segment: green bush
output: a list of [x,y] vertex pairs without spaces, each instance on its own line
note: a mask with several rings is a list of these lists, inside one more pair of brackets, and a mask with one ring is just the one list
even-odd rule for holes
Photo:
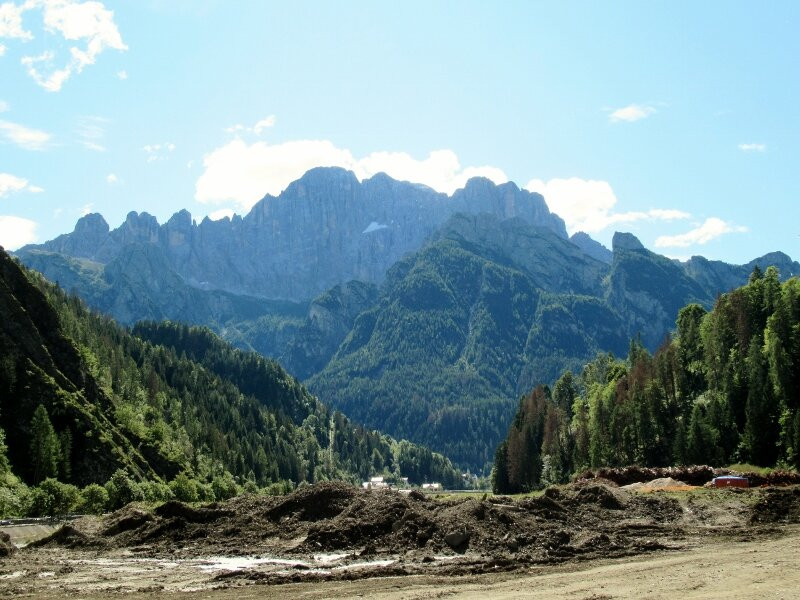
[[67,515],[76,509],[81,499],[81,494],[76,486],[62,483],[51,477],[41,482],[38,487],[34,488],[31,494],[28,510],[28,515],[34,517]]
[[114,511],[132,502],[145,500],[144,494],[139,484],[130,477],[127,472],[119,468],[105,485],[109,497],[108,508]]
[[223,501],[234,497],[239,494],[239,489],[235,481],[229,472],[225,472],[224,475],[219,475],[214,477],[211,483],[214,496],[217,501]]
[[105,487],[95,483],[86,486],[81,492],[81,497],[79,507],[79,511],[85,514],[101,514],[106,511],[109,503],[109,494]]
[[155,481],[149,480],[139,484],[144,496],[145,500],[152,503],[162,503],[174,499],[175,495],[168,484],[160,481]]
[[170,482],[169,486],[176,499],[182,502],[198,502],[200,495],[198,482],[191,478],[185,473],[181,473]]
[[30,489],[18,478],[9,472],[0,475],[0,517],[4,518],[13,517],[19,517],[24,515],[30,500]]

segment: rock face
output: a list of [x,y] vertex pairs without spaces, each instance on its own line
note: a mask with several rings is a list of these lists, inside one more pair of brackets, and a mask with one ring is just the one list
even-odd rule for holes
[[581,249],[588,255],[595,259],[608,264],[612,263],[612,252],[600,243],[595,240],[585,233],[581,231],[574,234],[570,237],[570,241]]
[[338,285],[314,300],[310,305],[304,325],[296,332],[279,357],[281,364],[297,377],[304,380],[319,371],[325,366],[353,327],[357,316],[374,304],[378,297],[378,289],[375,285],[354,281]]
[[613,257],[606,296],[607,304],[620,315],[626,324],[630,335],[640,334],[646,347],[653,351],[664,340],[664,336],[673,329],[678,311],[688,303],[696,302],[710,309],[718,295],[745,284],[754,267],[759,266],[763,272],[771,264],[777,267],[783,280],[800,273],[800,265],[781,252],[771,253],[743,265],[733,265],[717,261],[710,261],[702,257],[694,257],[684,263],[670,259],[647,250],[636,237],[629,233],[615,233],[613,240]]
[[25,247],[20,254],[37,248],[105,264],[114,259],[129,243],[146,243],[158,247],[173,270],[192,286],[274,299],[307,300],[336,285],[354,279],[375,283],[382,281],[387,269],[407,252],[416,250],[454,212],[489,213],[501,218],[519,217],[528,223],[549,229],[556,235],[566,239],[564,222],[549,211],[542,196],[519,189],[513,182],[497,186],[487,179],[474,178],[450,197],[421,185],[397,181],[381,173],[360,183],[353,173],[339,168],[315,168],[293,183],[277,197],[267,195],[244,217],[195,223],[184,209],[160,226],[151,214],[131,212],[121,226],[112,232],[100,214],[90,214],[79,220],[73,233],[63,235],[42,245]]

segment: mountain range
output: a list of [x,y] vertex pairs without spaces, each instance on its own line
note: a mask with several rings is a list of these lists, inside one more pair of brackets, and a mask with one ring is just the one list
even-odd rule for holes
[[[0,441],[6,438],[9,467],[24,481],[35,484],[50,476],[81,485],[107,482],[119,468],[142,481],[168,481],[183,473],[208,481],[222,475],[263,487],[280,481],[311,482],[335,478],[357,482],[377,472],[409,477],[412,482],[438,480],[452,486],[461,484],[461,475],[445,458],[406,441],[399,441],[363,428],[322,404],[275,362],[231,347],[205,328],[169,323],[139,323],[131,333],[108,318],[89,311],[82,302],[18,264],[0,248],[0,389]],[[5,443],[0,454],[5,462]]]
[[207,325],[236,345],[274,357],[324,400],[360,423],[440,450],[460,465],[480,472],[490,463],[494,449],[507,430],[519,396],[540,383],[553,382],[564,369],[577,370],[600,351],[624,355],[632,336],[654,351],[674,327],[678,309],[694,301],[709,309],[719,294],[744,284],[754,267],[777,266],[783,278],[800,273],[800,265],[779,251],[737,266],[696,256],[683,263],[650,252],[632,234],[616,233],[610,251],[582,232],[568,238],[562,219],[549,212],[543,198],[509,184],[498,185],[476,178],[450,197],[381,174],[360,183],[352,173],[333,167],[311,170],[277,197],[266,196],[244,217],[197,223],[183,210],[161,226],[150,215],[133,213],[113,232],[99,215],[87,215],[78,222],[74,232],[17,252],[22,261],[123,323],[165,319]]

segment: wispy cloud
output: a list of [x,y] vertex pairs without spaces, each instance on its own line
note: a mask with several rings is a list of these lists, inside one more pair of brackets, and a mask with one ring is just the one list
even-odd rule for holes
[[27,244],[37,241],[36,231],[38,224],[34,221],[16,216],[0,215],[0,245],[9,250],[15,250]]
[[176,144],[169,142],[165,143],[161,143],[145,145],[142,149],[146,154],[148,163],[167,159],[169,154],[173,152],[176,148]]
[[26,127],[22,125],[8,121],[0,120],[0,136],[9,142],[13,143],[26,150],[43,150],[48,147],[51,140],[51,135],[43,131]]
[[10,110],[10,106],[7,102],[0,100],[0,112],[6,112]]
[[[24,55],[20,61],[35,82],[49,92],[57,92],[72,75],[81,73],[86,66],[94,64],[98,56],[108,48],[123,51],[127,49],[114,22],[114,13],[106,8],[103,3],[95,0],[83,2],[71,0],[27,0],[23,3],[5,2],[0,6],[0,37],[9,39],[30,40],[34,38],[33,32],[23,29],[23,13],[30,11],[40,11],[42,18],[43,33],[59,36],[69,42],[86,42],[83,47],[76,45],[69,46],[69,56],[65,64],[52,49],[37,55]],[[55,64],[64,64],[60,68]]]
[[272,144],[262,141],[250,144],[237,137],[207,154],[203,160],[203,172],[197,180],[195,198],[200,203],[212,204],[235,203],[238,209],[246,211],[267,193],[276,195],[311,168],[323,166],[337,166],[352,170],[360,180],[382,172],[396,179],[421,183],[441,192],[450,193],[463,186],[470,177],[484,176],[500,184],[509,180],[502,170],[492,166],[462,167],[455,152],[446,149],[430,152],[426,158],[418,159],[404,152],[379,151],[360,158],[326,140],[298,140]]
[[118,79],[123,80],[123,81],[128,79],[128,75],[126,70],[121,70],[116,73]]
[[40,193],[45,190],[39,186],[31,185],[27,179],[15,176],[9,173],[0,173],[0,198],[2,198],[13,193],[19,192]]
[[533,179],[524,187],[528,190],[542,194],[549,208],[564,219],[567,229],[571,233],[582,231],[589,233],[599,232],[614,224],[629,223],[646,220],[651,221],[670,221],[690,218],[690,214],[681,210],[655,208],[645,211],[614,212],[618,200],[610,184],[602,180],[587,180],[574,177],[562,179],[558,178],[545,181]]
[[767,148],[766,144],[762,143],[742,143],[738,145],[738,149],[744,152],[757,152],[761,153],[765,152]]
[[630,105],[620,108],[612,110],[609,115],[609,119],[612,123],[625,122],[635,122],[644,119],[657,112],[655,107],[650,105],[630,104]]
[[116,174],[112,173],[109,173],[106,177],[106,182],[110,185],[115,185],[115,184],[119,183],[119,179]]
[[276,123],[276,115],[271,115],[258,121],[254,126],[249,127],[242,124],[238,124],[225,128],[226,133],[232,133],[236,134],[241,133],[253,133],[256,135],[261,135],[266,129],[274,127]]
[[107,149],[104,145],[105,129],[110,120],[106,118],[97,116],[84,116],[78,118],[75,127],[75,132],[78,138],[78,142],[87,149],[99,152],[103,152]]
[[655,246],[660,248],[669,247],[677,247],[681,248],[696,245],[703,245],[728,233],[744,233],[748,231],[747,227],[734,225],[716,217],[712,217],[706,219],[701,225],[685,233],[672,236],[661,236],[656,239]]

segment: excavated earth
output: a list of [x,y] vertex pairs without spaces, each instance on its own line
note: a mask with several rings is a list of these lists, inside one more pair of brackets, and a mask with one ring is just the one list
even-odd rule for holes
[[718,540],[754,540],[780,537],[787,524],[800,523],[800,486],[739,490],[698,488],[682,493],[629,491],[597,478],[565,486],[548,488],[542,496],[513,499],[505,496],[433,497],[416,492],[368,491],[335,482],[304,487],[284,497],[241,496],[227,502],[195,507],[172,501],[148,511],[132,505],[104,517],[84,518],[61,527],[50,536],[0,558],[0,597],[36,596],[45,593],[96,593],[212,590],[258,583],[272,584],[407,575],[446,576],[518,571],[540,566],[689,549]]

